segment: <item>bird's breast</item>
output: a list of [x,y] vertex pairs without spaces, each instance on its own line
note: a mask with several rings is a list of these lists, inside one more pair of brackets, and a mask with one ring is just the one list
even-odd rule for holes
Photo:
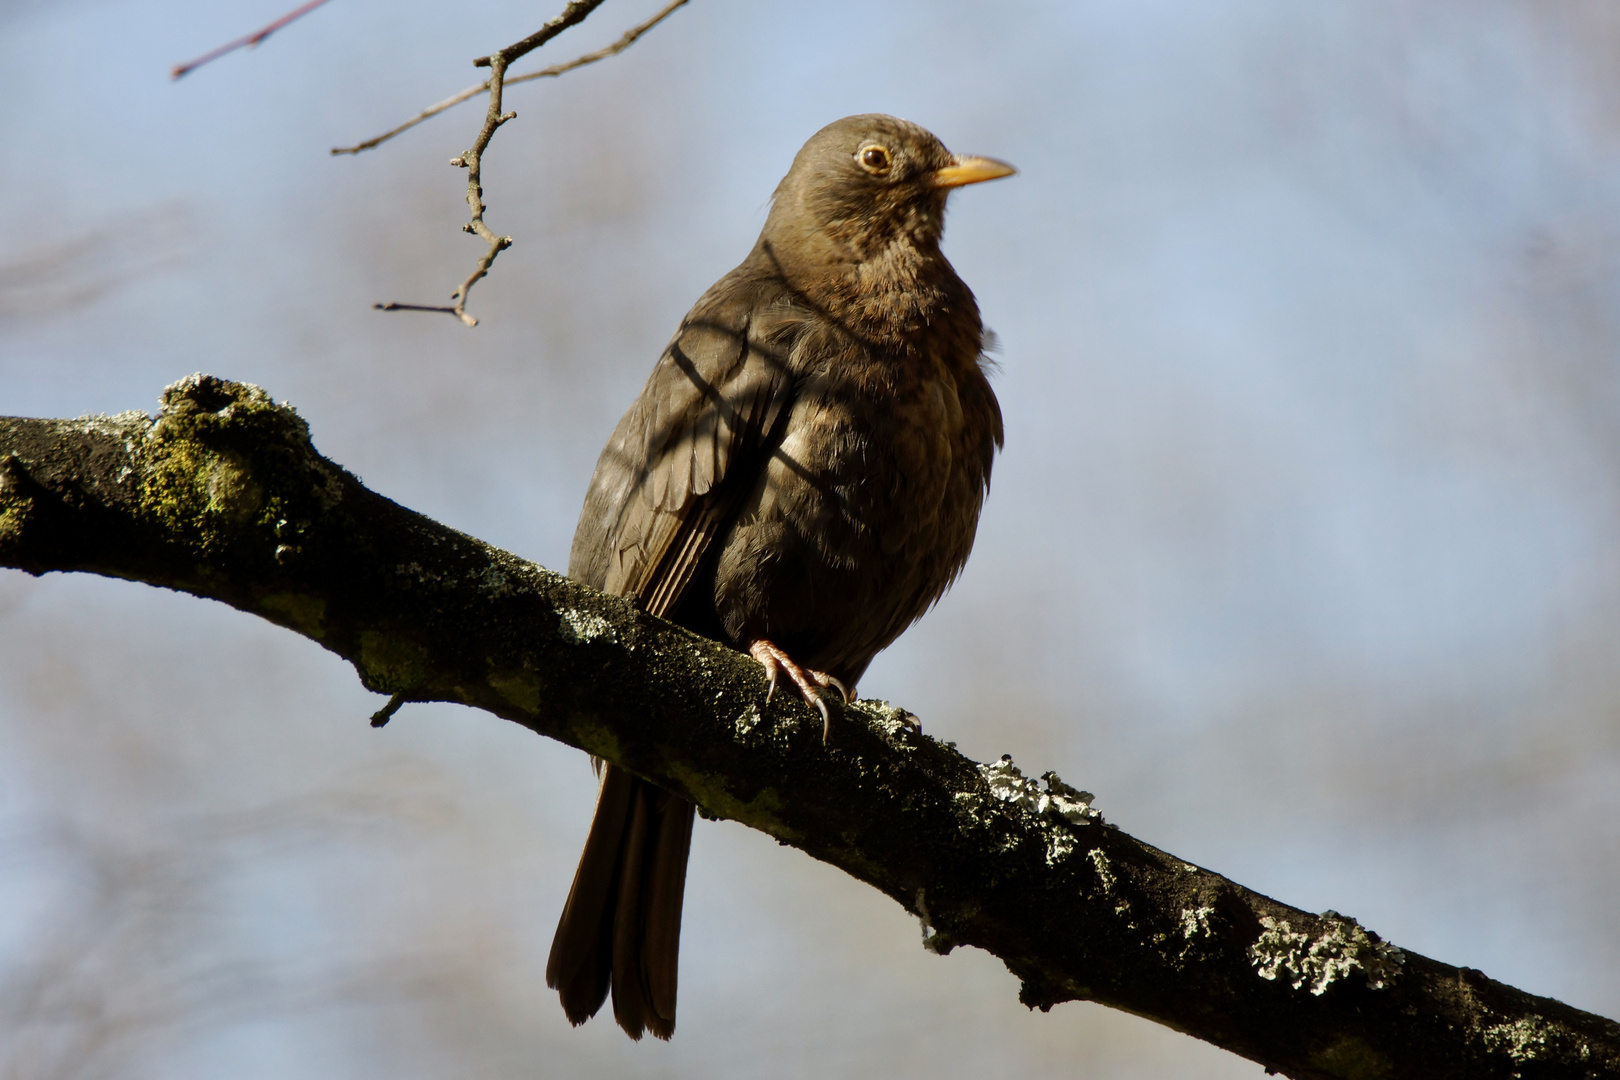
[[777,510],[806,530],[841,538],[839,543],[851,553],[876,550],[891,554],[900,551],[913,536],[930,530],[950,499],[953,475],[965,465],[958,451],[964,428],[963,412],[954,381],[938,372],[904,373],[898,377],[846,371],[809,379],[801,387],[780,446],[767,467],[767,495]]
[[987,481],[989,431],[977,431],[960,380],[945,363],[911,357],[898,364],[879,356],[830,366],[800,381],[781,440],[773,449],[753,495],[729,532],[717,579],[717,608],[733,637],[768,636],[803,652],[802,662],[852,678],[943,592],[968,557]]

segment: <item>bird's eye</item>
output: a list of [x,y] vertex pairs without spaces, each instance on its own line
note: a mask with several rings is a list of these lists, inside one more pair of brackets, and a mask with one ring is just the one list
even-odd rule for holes
[[880,174],[888,171],[891,165],[891,159],[889,151],[885,147],[873,145],[864,148],[859,152],[858,159],[863,168],[871,172]]

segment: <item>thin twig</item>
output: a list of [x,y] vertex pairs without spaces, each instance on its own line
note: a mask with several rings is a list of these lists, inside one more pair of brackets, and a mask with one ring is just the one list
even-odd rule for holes
[[453,306],[433,305],[423,305],[394,302],[380,302],[372,304],[375,310],[386,311],[417,311],[456,314],[456,310]]
[[[652,17],[626,32],[614,43],[566,62],[506,79],[504,84],[508,87],[521,83],[549,77],[555,77],[622,52],[689,0],[673,0]],[[488,90],[490,85],[487,81],[471,86],[427,108],[411,119],[389,131],[353,146],[332,148],[331,155],[354,154],[371,149],[428,119]]]
[[491,64],[489,103],[485,121],[472,148],[452,160],[451,164],[468,170],[466,199],[471,216],[463,231],[474,234],[488,242],[489,247],[477,263],[474,270],[452,294],[453,312],[468,328],[477,326],[477,319],[464,310],[472,286],[486,274],[500,252],[514,243],[510,236],[496,236],[483,221],[485,206],[482,199],[481,174],[481,156],[497,129],[516,116],[515,112],[502,113],[501,108],[506,62],[504,54],[496,53]]
[[221,46],[191,61],[175,66],[171,71],[171,78],[177,80],[195,69],[238,49],[255,46],[278,30],[327,2],[327,0],[308,0],[310,1],[289,12],[255,32]]
[[[511,62],[540,47],[566,29],[583,22],[604,0],[569,0],[563,11],[533,34],[506,48],[474,61],[475,66],[488,66],[491,72],[488,82],[489,103],[484,123],[472,147],[451,160],[451,164],[469,171],[465,198],[472,216],[462,229],[485,240],[488,246],[473,270],[451,295],[453,305],[448,311],[469,327],[476,327],[478,320],[465,310],[471,288],[485,276],[499,254],[513,243],[512,237],[497,235],[488,228],[483,219],[486,208],[481,185],[481,156],[498,128],[516,116],[515,112],[501,112],[506,69]],[[383,304],[375,306],[382,310],[444,310],[418,305]]]
[[469,87],[427,108],[411,119],[391,130],[355,145],[346,147],[335,147],[330,150],[331,155],[356,154],[374,148],[422,122],[489,89],[489,81]]
[[494,67],[498,57],[504,67],[540,47],[567,29],[583,22],[604,0],[569,0],[562,13],[545,24],[533,34],[497,52],[474,60],[474,67]]

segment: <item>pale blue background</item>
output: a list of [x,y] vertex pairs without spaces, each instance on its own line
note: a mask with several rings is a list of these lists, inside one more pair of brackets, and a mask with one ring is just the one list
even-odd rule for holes
[[[375,314],[373,300],[441,301],[480,250],[459,232],[463,174],[444,163],[470,143],[480,108],[471,104],[358,159],[327,156],[477,79],[469,60],[531,31],[557,4],[335,1],[273,38],[170,84],[167,68],[278,16],[287,2],[8,1],[0,10],[0,414],[55,415],[153,408],[162,386],[196,369],[260,384],[309,418],[317,445],[392,499],[558,568],[596,452],[687,305],[750,247],[773,186],[804,137],[840,114],[889,110],[928,125],[952,147],[1015,161],[1021,176],[954,196],[946,247],[998,334],[1008,438],[973,559],[954,594],[875,664],[860,689],[904,704],[972,756],[1056,769],[1133,834],[1295,905],[1347,912],[1401,945],[1612,1016],[1620,1008],[1620,273],[1620,18],[1609,0],[878,2],[696,0],[626,54],[560,80],[515,88],[485,171],[491,225],[518,238],[474,294],[475,332],[442,316]],[[381,734],[364,723],[379,701],[316,645],[213,604],[121,582],[0,572],[0,1073],[34,1077],[958,1077],[1036,1072],[1109,1078],[1261,1076],[1258,1066],[1093,1004],[1027,1014],[1010,975],[984,953],[924,954],[914,921],[875,892],[735,824],[701,824],[694,844],[676,1042],[632,1045],[603,1019],[571,1032],[542,980],[545,952],[591,806],[584,758],[488,716],[450,707],[410,707]],[[525,68],[609,41],[657,4],[615,0]]]

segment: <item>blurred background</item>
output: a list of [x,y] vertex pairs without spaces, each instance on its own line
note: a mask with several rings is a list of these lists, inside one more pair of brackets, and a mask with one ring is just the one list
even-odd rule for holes
[[[155,408],[161,387],[195,370],[258,383],[308,418],[318,447],[391,499],[558,569],[598,450],[688,305],[750,248],[774,185],[807,135],[848,112],[890,111],[924,123],[953,148],[1010,159],[1022,175],[954,196],[946,248],[1002,341],[997,385],[1009,432],[972,561],[953,594],[873,665],[860,690],[902,703],[971,756],[1057,771],[1132,834],[1295,905],[1346,912],[1400,945],[1614,1017],[1620,1009],[1620,439],[1620,15],[1609,0],[1065,0],[1052,2],[695,0],[622,57],[513,91],[484,169],[491,227],[516,237],[470,305],[483,324],[370,310],[376,300],[442,303],[482,249],[461,233],[464,174],[444,164],[471,143],[483,106],[473,102],[359,158],[328,156],[478,79],[469,61],[530,32],[561,4],[334,1],[268,40],[171,84],[168,68],[280,16],[290,0],[0,0],[0,414],[50,416]],[[1012,977],[985,953],[925,954],[914,919],[874,891],[734,823],[699,823],[689,877],[679,1032],[672,1044],[628,1042],[606,1017],[572,1031],[543,983],[544,958],[591,810],[594,782],[583,756],[483,713],[412,705],[381,733],[365,723],[380,701],[317,645],[218,605],[125,582],[0,571],[0,1077],[946,1077],[1040,1073],[1104,1078],[1261,1077],[1261,1068],[1147,1022],[1084,1003],[1028,1014]],[[614,0],[517,70],[576,56],[653,13],[657,0]]]

